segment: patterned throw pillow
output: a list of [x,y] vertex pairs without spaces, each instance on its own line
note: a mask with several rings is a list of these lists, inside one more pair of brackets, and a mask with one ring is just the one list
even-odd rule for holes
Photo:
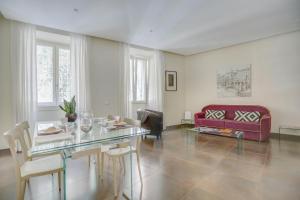
[[205,118],[208,119],[224,119],[225,117],[225,110],[206,110],[205,114]]
[[247,122],[259,122],[260,117],[260,113],[257,111],[253,112],[239,111],[235,111],[235,116],[234,120],[238,121]]

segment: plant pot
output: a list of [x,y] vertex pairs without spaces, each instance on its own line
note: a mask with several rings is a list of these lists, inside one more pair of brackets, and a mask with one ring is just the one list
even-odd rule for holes
[[74,113],[70,114],[66,114],[65,117],[68,118],[68,122],[75,122],[77,118],[77,113]]

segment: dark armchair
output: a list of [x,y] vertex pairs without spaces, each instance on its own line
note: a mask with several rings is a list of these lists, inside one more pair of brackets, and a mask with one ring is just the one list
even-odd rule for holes
[[146,109],[144,110],[138,110],[137,113],[138,120],[141,120],[141,126],[146,129],[150,130],[149,136],[150,135],[154,135],[158,138],[157,139],[161,138],[161,134],[163,130],[163,113],[161,112]]

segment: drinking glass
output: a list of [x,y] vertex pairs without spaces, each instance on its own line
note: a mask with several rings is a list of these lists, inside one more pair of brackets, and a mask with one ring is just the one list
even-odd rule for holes
[[80,128],[84,133],[88,133],[92,128],[93,124],[93,114],[89,113],[85,113],[87,112],[83,113],[82,113],[80,117]]
[[75,130],[75,123],[73,122],[67,122],[63,125],[65,126],[65,131],[66,133],[70,133],[73,134]]

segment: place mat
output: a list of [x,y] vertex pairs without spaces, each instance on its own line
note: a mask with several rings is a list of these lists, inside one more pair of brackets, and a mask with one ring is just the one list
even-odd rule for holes
[[71,134],[67,133],[58,133],[60,134],[50,135],[36,136],[34,139],[36,144],[37,143],[47,143],[56,141],[67,140],[71,139],[74,137]]
[[108,127],[105,128],[110,131],[111,130],[115,130],[129,128],[134,126],[130,125],[126,124],[127,125],[120,125],[116,126],[116,125]]

